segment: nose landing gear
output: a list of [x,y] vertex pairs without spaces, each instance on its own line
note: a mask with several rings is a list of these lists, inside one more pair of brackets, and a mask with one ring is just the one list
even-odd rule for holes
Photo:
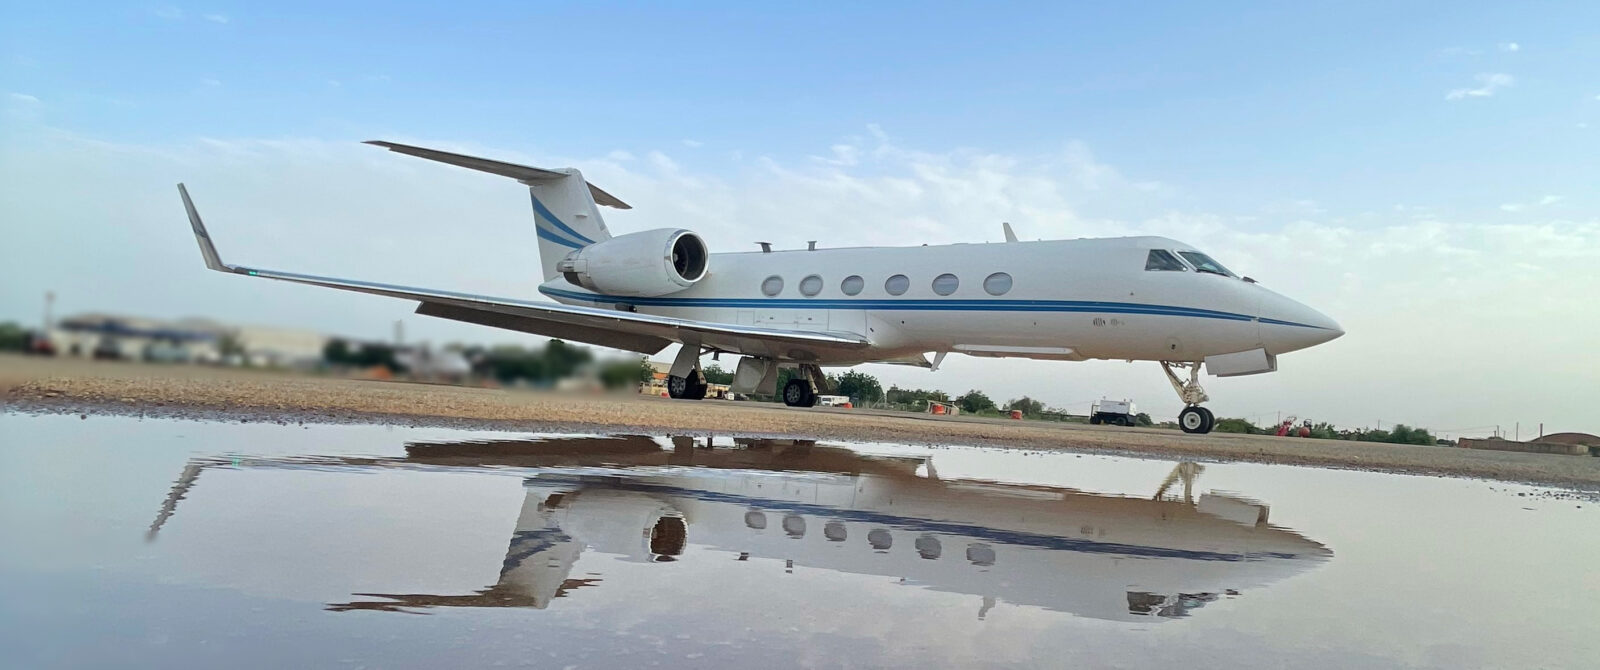
[[[1161,361],[1165,373],[1180,399],[1186,406],[1178,416],[1180,428],[1186,433],[1199,434],[1209,433],[1215,425],[1215,418],[1211,411],[1199,405],[1210,399],[1199,384],[1201,362],[1179,362]],[[1188,370],[1188,382],[1183,382],[1173,370],[1182,368]]]

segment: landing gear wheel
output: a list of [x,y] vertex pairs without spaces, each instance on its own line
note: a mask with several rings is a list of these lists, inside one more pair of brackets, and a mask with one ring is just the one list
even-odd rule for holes
[[1178,419],[1179,426],[1184,432],[1194,434],[1202,434],[1210,432],[1214,424],[1214,417],[1210,411],[1202,407],[1190,406],[1180,412]]
[[785,386],[782,394],[785,405],[793,407],[813,407],[816,403],[816,394],[810,381],[798,378],[791,378]]
[[668,394],[672,399],[700,400],[706,396],[708,385],[698,370],[690,372],[690,377],[669,376],[667,386]]

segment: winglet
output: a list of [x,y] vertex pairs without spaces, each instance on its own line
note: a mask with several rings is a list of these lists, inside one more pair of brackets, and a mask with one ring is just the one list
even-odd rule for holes
[[1011,226],[1007,221],[1002,223],[1006,242],[1016,242],[1019,241]]
[[182,198],[188,217],[207,268],[212,270],[226,272],[235,272],[236,268],[223,263],[184,185],[180,182],[177,186]]

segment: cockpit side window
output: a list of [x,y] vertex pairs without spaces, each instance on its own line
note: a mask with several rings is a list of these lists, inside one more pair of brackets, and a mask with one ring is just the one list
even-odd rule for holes
[[1211,273],[1236,278],[1236,275],[1207,255],[1196,251],[1179,251],[1178,253],[1194,265],[1198,272]]
[[1157,249],[1148,253],[1145,271],[1186,271],[1187,267],[1169,251]]

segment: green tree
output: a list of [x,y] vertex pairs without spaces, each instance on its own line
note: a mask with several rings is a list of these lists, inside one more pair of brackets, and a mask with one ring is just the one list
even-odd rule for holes
[[653,374],[653,369],[646,358],[640,357],[633,359],[617,359],[608,361],[600,367],[599,374],[602,385],[608,389],[617,390],[636,386],[650,379]]
[[985,411],[992,411],[997,409],[995,403],[985,394],[981,390],[974,389],[954,399],[964,412],[976,414]]
[[949,396],[944,391],[917,389],[902,389],[897,386],[892,386],[889,390],[885,392],[885,400],[892,405],[908,406],[912,409],[921,409],[926,406],[926,402],[930,400],[941,402],[950,402]]
[[1212,430],[1219,432],[1245,434],[1258,434],[1264,432],[1247,420],[1240,418],[1225,418],[1217,420]]
[[547,344],[542,354],[545,363],[548,379],[558,379],[572,376],[577,369],[593,361],[593,354],[587,348],[575,346],[558,339],[552,339]]
[[1144,426],[1146,427],[1155,425],[1149,414],[1144,412],[1138,412],[1134,418],[1136,426]]
[[1044,411],[1044,405],[1041,401],[1035,400],[1027,396],[1024,396],[1020,398],[1008,401],[1004,409],[1011,410],[1021,411],[1025,416],[1034,417],[1041,415]]
[[726,371],[716,362],[702,368],[702,374],[707,382],[713,384],[731,384],[734,378],[734,372]]
[[863,404],[875,402],[883,397],[884,393],[880,383],[874,376],[858,371],[850,370],[836,376],[831,376],[830,380],[837,394],[847,396]]
[[28,341],[28,335],[25,329],[13,322],[0,323],[0,350],[9,351],[21,351],[27,348]]

